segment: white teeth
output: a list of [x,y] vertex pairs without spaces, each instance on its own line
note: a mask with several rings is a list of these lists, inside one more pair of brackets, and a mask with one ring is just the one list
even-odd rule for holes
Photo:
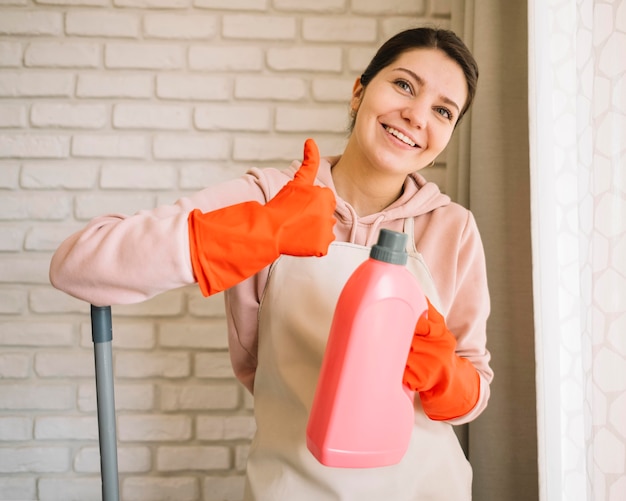
[[391,127],[385,125],[385,129],[391,134],[410,146],[414,147],[417,145],[411,139],[403,134],[399,131]]

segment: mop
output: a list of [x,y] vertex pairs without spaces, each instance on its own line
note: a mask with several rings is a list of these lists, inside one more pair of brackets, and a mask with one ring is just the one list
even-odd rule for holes
[[119,491],[115,410],[112,359],[112,330],[111,309],[109,305],[100,307],[91,305],[91,320],[95,359],[97,406],[101,470],[102,490],[102,501],[119,501]]

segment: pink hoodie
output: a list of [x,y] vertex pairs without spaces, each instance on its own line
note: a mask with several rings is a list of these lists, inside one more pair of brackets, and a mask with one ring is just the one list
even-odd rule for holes
[[[270,199],[292,178],[301,162],[294,162],[287,170],[253,168],[243,177],[210,187],[170,205],[128,216],[115,214],[94,218],[86,227],[63,242],[52,258],[49,278],[55,287],[71,295],[96,305],[137,303],[146,300],[160,293],[195,283],[189,253],[187,223],[188,213],[196,207],[205,212],[253,199],[263,204]],[[381,212],[360,218],[348,204],[337,196],[335,240],[370,246],[375,243],[380,227],[402,232],[405,218],[414,217],[416,247],[428,265],[439,294],[449,330],[458,338],[457,353],[473,362],[481,377],[480,401],[470,413],[454,421],[456,425],[473,420],[486,406],[493,373],[489,365],[490,355],[486,348],[486,324],[490,307],[483,247],[475,221],[471,213],[442,194],[436,185],[428,182],[418,173],[407,177],[401,197]],[[256,368],[257,315],[268,272],[268,268],[225,293],[231,358],[235,374],[251,392]],[[330,170],[339,157],[322,159],[316,183],[334,189]]]

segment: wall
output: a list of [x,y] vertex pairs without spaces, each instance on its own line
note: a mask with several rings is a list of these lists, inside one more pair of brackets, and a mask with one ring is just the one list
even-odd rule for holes
[[[348,121],[347,103],[354,80],[382,41],[403,27],[429,21],[447,27],[450,19],[450,0],[195,0],[1,0],[0,11],[0,500],[100,500],[100,486],[93,356],[87,304],[55,291],[47,281],[49,258],[62,239],[96,215],[111,212],[131,213],[175,200],[178,196],[240,173],[250,166],[283,165],[301,155],[302,143],[307,136],[316,137],[323,154],[339,153]],[[194,287],[168,293],[143,304],[114,309],[114,355],[121,489],[123,500],[240,500],[247,450],[254,428],[251,398],[234,379],[229,365],[221,298],[203,299]],[[434,181],[443,181],[443,162],[429,172]]]

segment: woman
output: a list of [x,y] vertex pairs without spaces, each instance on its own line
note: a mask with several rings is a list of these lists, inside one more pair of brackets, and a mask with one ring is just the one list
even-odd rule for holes
[[[385,43],[353,87],[351,105],[353,115],[352,132],[342,156],[319,159],[314,142],[306,142],[304,161],[284,171],[252,169],[246,176],[205,190],[175,204],[127,217],[116,215],[98,218],[62,244],[51,262],[51,281],[56,287],[94,304],[137,302],[173,288],[198,282],[205,296],[225,289],[231,359],[236,376],[255,396],[256,433],[248,459],[246,500],[471,500],[471,471],[450,425],[473,421],[487,405],[492,377],[485,335],[489,304],[483,249],[473,216],[416,172],[432,163],[448,143],[455,127],[473,101],[479,69],[467,48],[451,31],[420,28],[401,32]],[[418,278],[429,300],[429,314],[418,321],[403,380],[416,393],[414,430],[407,453],[398,465],[369,469],[330,468],[319,464],[306,448],[305,429],[336,299],[350,274],[365,259],[381,228],[409,233],[409,268]]]

